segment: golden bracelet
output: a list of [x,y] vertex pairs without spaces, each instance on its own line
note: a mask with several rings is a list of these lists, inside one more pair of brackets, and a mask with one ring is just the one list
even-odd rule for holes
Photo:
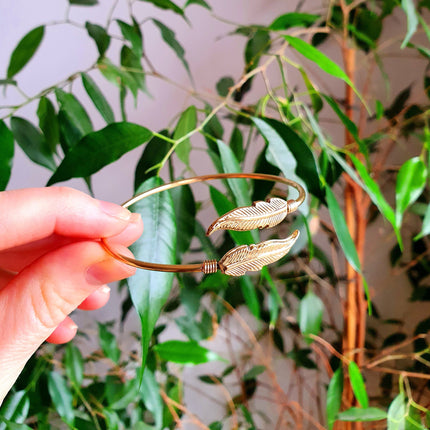
[[[300,195],[294,200],[286,200],[274,197],[264,201],[253,202],[252,206],[237,208],[225,214],[212,223],[206,232],[208,236],[217,230],[227,230],[244,231],[272,227],[282,222],[286,215],[296,210],[303,202],[305,198],[305,192],[302,186],[291,180],[275,175],[252,173],[227,173],[198,176],[180,180],[165,184],[149,190],[137,195],[121,205],[126,208],[146,197],[180,186],[219,179],[240,178],[281,182],[296,189]],[[102,243],[108,252],[115,258],[131,266],[148,270],[167,272],[202,272],[206,274],[214,273],[219,270],[223,273],[233,276],[241,276],[247,271],[258,271],[264,266],[278,260],[287,254],[299,236],[299,231],[295,230],[291,235],[284,239],[276,240],[270,240],[256,244],[238,246],[229,251],[219,260],[206,260],[202,263],[182,265],[160,264],[141,261],[114,252],[103,238]]]

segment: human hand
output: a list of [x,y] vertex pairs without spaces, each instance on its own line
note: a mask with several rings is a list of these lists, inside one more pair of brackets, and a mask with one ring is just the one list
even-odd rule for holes
[[73,339],[78,327],[67,315],[78,307],[87,310],[97,309],[105,304],[109,297],[109,289],[105,284],[131,276],[135,269],[116,260],[109,255],[99,242],[99,238],[108,238],[110,246],[118,252],[131,255],[127,247],[141,235],[143,226],[140,216],[112,203],[102,202],[73,189],[52,187],[0,192],[0,404],[30,357],[45,340],[55,343],[63,343]]

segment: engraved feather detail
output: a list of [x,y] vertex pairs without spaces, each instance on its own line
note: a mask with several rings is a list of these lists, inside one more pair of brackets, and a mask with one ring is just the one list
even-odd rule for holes
[[261,270],[263,266],[270,264],[278,260],[287,254],[299,236],[299,231],[295,230],[291,235],[284,239],[280,240],[269,240],[258,244],[244,245],[234,248],[226,253],[219,262],[218,265],[222,272],[231,276],[242,276],[248,271],[257,271]]
[[291,206],[291,201],[286,201],[282,199],[274,197],[266,201],[259,201],[253,202],[252,206],[242,207],[233,210],[225,214],[212,223],[209,227],[206,234],[208,236],[217,230],[226,230],[245,231],[255,229],[262,229],[272,227],[282,222],[286,215],[294,210]]

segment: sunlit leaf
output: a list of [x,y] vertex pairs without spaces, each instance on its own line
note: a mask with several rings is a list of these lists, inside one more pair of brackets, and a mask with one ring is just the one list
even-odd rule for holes
[[334,423],[335,422],[342,403],[343,381],[343,372],[340,366],[334,373],[330,381],[327,392],[326,405],[326,412],[327,418],[328,430],[332,430]]
[[92,78],[88,74],[82,73],[81,76],[83,85],[88,95],[101,115],[108,124],[115,122],[114,114],[109,104],[100,89]]
[[28,33],[23,37],[15,48],[11,55],[9,65],[7,71],[7,78],[11,78],[24,68],[24,67],[30,60],[33,56],[37,50],[43,38],[44,34],[45,26],[39,26]]
[[320,333],[324,307],[323,303],[320,298],[311,291],[309,291],[303,298],[300,302],[299,309],[299,318],[298,316],[300,330],[305,337],[305,341],[309,344],[314,341],[310,338],[306,336],[310,334],[317,335]]
[[63,377],[57,372],[53,371],[48,374],[48,387],[49,393],[56,410],[60,416],[65,422],[71,426],[73,426],[74,420],[74,410],[72,404],[73,398],[70,389],[67,384]]
[[164,360],[186,365],[195,365],[213,361],[224,361],[219,355],[201,346],[197,342],[188,341],[171,340],[155,345],[154,348],[155,352]]
[[10,428],[1,420],[4,418],[11,421],[15,423],[23,423],[27,417],[30,407],[30,400],[25,390],[21,390],[16,392],[9,395],[3,404],[0,409],[0,430],[5,430]]
[[5,190],[10,178],[11,173],[14,154],[14,138],[12,133],[7,126],[3,120],[0,120],[0,143],[1,141],[0,150],[0,191]]
[[152,132],[146,128],[135,124],[124,122],[111,124],[99,131],[94,132],[87,135],[68,152],[60,165],[48,182],[49,185],[76,177],[86,177],[91,175],[107,165],[118,159],[127,152],[135,148],[149,140],[152,136]]
[[413,157],[405,162],[401,167],[398,174],[396,184],[396,223],[398,228],[400,228],[404,213],[408,207],[410,205],[416,201],[421,194],[425,186],[428,172],[425,163],[418,157]]
[[[146,198],[133,205],[130,209],[141,214],[145,228],[142,235],[130,248],[137,259],[154,263],[171,264],[176,264],[176,236],[177,238],[175,215],[172,200],[168,192],[162,192]],[[153,330],[162,308],[166,302],[172,286],[173,278],[173,273],[139,270],[136,274],[127,280],[133,302],[141,321],[141,328],[142,362],[145,364],[148,349]],[[162,184],[161,178],[153,177],[144,182],[136,192],[140,193]]]
[[15,139],[19,145],[29,158],[35,163],[45,167],[51,170],[55,170],[56,166],[51,149],[41,132],[32,124],[24,118],[16,117],[11,117],[11,127]]
[[359,403],[362,408],[368,408],[369,404],[369,400],[363,378],[360,370],[358,366],[355,362],[351,361],[348,366],[348,371],[350,379],[351,386],[353,390],[355,397]]
[[418,17],[417,12],[415,9],[414,0],[401,0],[401,6],[405,13],[407,18],[407,31],[404,39],[402,43],[401,48],[403,48],[407,45],[409,41],[416,31],[418,26]]

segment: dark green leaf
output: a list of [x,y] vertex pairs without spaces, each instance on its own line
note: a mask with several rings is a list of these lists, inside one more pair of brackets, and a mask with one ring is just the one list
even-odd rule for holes
[[[1,425],[4,424],[8,427],[4,427],[5,429],[7,428],[7,430],[32,430],[32,428],[22,423],[16,423],[3,418],[0,414],[0,421],[1,419],[0,428],[2,428]],[[40,425],[38,422],[39,426],[38,427],[39,430],[44,430]]]
[[340,366],[334,373],[330,381],[327,392],[326,407],[327,422],[328,426],[328,430],[332,430],[333,426],[342,403],[343,381],[343,372]]
[[72,124],[76,127],[83,136],[93,131],[93,127],[90,118],[88,114],[82,105],[74,95],[70,93],[65,92],[58,88],[55,91],[57,100],[60,106],[60,108],[69,119]]
[[9,428],[6,424],[2,422],[2,418],[4,418],[15,423],[23,423],[27,417],[29,411],[30,405],[30,400],[25,390],[21,390],[9,395],[3,404],[0,409],[0,430],[5,430]]
[[[188,63],[185,58],[185,50],[177,40],[174,32],[169,28],[159,21],[155,19],[153,19],[154,24],[160,29],[161,35],[163,39],[173,50],[182,63],[186,70],[191,80],[191,75]],[[147,0],[145,1],[151,1]]]
[[145,75],[141,63],[141,59],[134,53],[132,49],[125,45],[121,48],[121,63],[122,69],[120,73],[120,77],[122,82],[126,87],[130,89],[136,101],[137,99],[138,90],[146,91],[145,79]]
[[[171,148],[172,144],[157,136],[154,136],[147,144],[144,149],[136,167],[134,185],[135,191],[147,178],[158,175],[158,168],[160,163]],[[168,133],[165,129],[158,133],[167,137]]]
[[17,74],[30,60],[37,50],[43,38],[44,34],[45,26],[39,26],[28,33],[22,38],[12,53],[10,59],[9,65],[7,71],[7,78],[11,78]]
[[365,409],[369,407],[369,401],[364,381],[359,367],[355,362],[351,361],[348,366],[348,370],[350,381],[355,397],[359,403],[361,407]]
[[[276,176],[279,175],[280,171],[279,167],[272,164],[268,162],[265,155],[266,149],[264,148],[259,154],[255,163],[254,172],[259,173],[271,174]],[[265,200],[273,188],[276,183],[269,181],[260,181],[256,180],[251,182],[253,182],[252,190],[253,189],[252,197],[252,201]]]
[[[138,399],[139,391],[139,382],[137,378],[130,379],[125,382],[121,379],[117,377],[112,377],[113,384],[110,388],[111,391],[106,393],[106,395],[109,401],[109,408],[113,410],[121,410],[127,408],[130,404]],[[109,377],[105,380],[108,384]],[[109,388],[107,385],[106,387],[108,390]]]
[[243,144],[243,136],[239,128],[236,126],[233,130],[231,134],[229,145],[229,146],[233,152],[238,162],[240,163],[244,160],[245,154],[245,152]]
[[[233,178],[226,180],[233,193],[235,200],[236,204],[241,207],[244,206],[249,206],[251,203],[249,189],[246,179],[240,178],[235,179]],[[224,173],[241,173],[241,169],[239,163],[236,158],[233,152],[223,141],[217,140],[217,144],[220,155]]]
[[317,335],[320,333],[323,314],[324,306],[320,298],[311,291],[309,291],[303,298],[300,302],[299,311],[299,326],[302,333],[305,337],[306,342],[309,344],[314,341],[310,338],[306,336],[310,334]]
[[139,0],[146,2],[151,3],[155,6],[162,9],[167,10],[171,10],[176,13],[182,16],[184,15],[184,11],[178,6],[176,4],[169,0]]
[[69,3],[72,5],[91,6],[98,4],[98,0],[69,0]]
[[299,349],[295,348],[287,354],[287,357],[292,359],[295,363],[296,367],[303,367],[309,369],[316,369],[317,367],[316,363],[308,356],[311,354],[312,350],[311,350],[307,348],[303,349]]
[[242,276],[239,278],[239,282],[241,289],[241,291],[248,309],[255,318],[260,319],[260,314],[261,312],[259,299],[256,292],[256,288],[249,276]]
[[80,387],[82,383],[83,379],[84,363],[82,355],[79,349],[72,343],[67,343],[64,358],[64,362],[66,374],[69,379],[75,387]]
[[245,48],[245,58],[246,70],[249,71],[257,67],[261,57],[270,47],[271,41],[269,33],[266,31],[259,29],[251,36]]
[[371,421],[376,421],[383,420],[387,418],[387,413],[383,410],[375,407],[363,408],[352,407],[352,408],[346,410],[338,414],[338,419],[342,421],[364,422]]
[[361,272],[361,266],[355,246],[347,226],[344,216],[333,192],[329,187],[326,187],[326,196],[331,219],[338,239],[347,259],[356,272]]
[[194,235],[195,227],[196,206],[193,194],[191,188],[188,186],[182,186],[171,189],[171,193],[174,204],[175,213],[177,225],[177,252],[179,256],[187,252],[191,244],[191,241]]
[[367,52],[371,47],[372,49],[375,47],[375,43],[379,38],[382,31],[382,20],[380,16],[376,13],[368,9],[364,8],[359,8],[354,18],[354,30],[355,28],[354,36],[356,37],[356,41],[359,46]]
[[39,103],[37,111],[37,115],[39,119],[39,127],[43,132],[48,145],[53,153],[56,151],[56,147],[60,139],[59,130],[59,125],[58,120],[53,103],[49,99],[45,97],[41,97]]
[[104,28],[99,25],[86,22],[85,26],[90,37],[95,41],[100,57],[103,57],[109,46],[110,42],[110,37]]
[[203,0],[187,0],[186,5],[185,3],[184,9],[185,9],[189,6],[193,4],[199,5],[208,9],[209,10],[211,10],[211,7]]
[[[176,264],[176,239],[177,235],[173,202],[168,192],[162,192],[146,198],[133,205],[130,209],[141,214],[145,228],[141,237],[132,245],[131,250],[137,259],[155,263]],[[152,333],[161,310],[168,298],[173,283],[173,273],[140,270],[127,281],[132,299],[141,321],[142,335],[141,343],[142,347],[142,361],[144,366]],[[136,192],[140,193],[153,188],[162,184],[161,178],[153,177],[144,182]]]
[[142,55],[142,49],[143,51],[142,42],[142,35],[139,27],[137,23],[133,21],[133,25],[128,24],[121,20],[117,19],[117,22],[120,28],[122,34],[126,40],[130,41],[134,53],[139,59]]
[[73,426],[74,420],[74,410],[72,404],[73,397],[67,384],[63,377],[58,373],[53,371],[48,374],[48,387],[49,393],[56,410],[60,416],[68,425]]
[[[420,239],[425,236],[430,234],[430,205],[427,205],[427,206],[423,221],[422,226],[421,232],[416,236],[415,236],[414,240],[416,240]],[[0,139],[1,141],[1,137]],[[1,174],[0,176],[1,178]]]
[[400,228],[404,213],[409,205],[415,202],[422,192],[425,186],[428,172],[425,163],[418,157],[413,157],[405,162],[401,167],[398,174],[396,184],[396,224],[398,228]]
[[50,148],[44,137],[37,128],[25,119],[18,117],[11,117],[11,127],[15,139],[27,156],[34,162],[51,170],[55,170],[56,168],[55,162]]
[[269,28],[274,31],[281,30],[286,30],[293,27],[308,27],[315,23],[320,17],[319,15],[315,15],[306,13],[294,12],[289,13],[285,14],[278,17],[270,24]]
[[387,119],[392,119],[401,113],[404,109],[406,105],[406,103],[410,96],[411,92],[411,86],[408,86],[408,87],[401,91],[395,98],[393,102],[390,106],[390,107],[386,109],[384,113]]
[[141,385],[140,390],[142,397],[142,399],[147,409],[151,412],[155,422],[155,429],[162,429],[163,413],[164,404],[159,391],[160,391],[160,387],[157,382],[154,374],[147,367],[143,374],[142,384]]
[[307,89],[311,100],[313,109],[315,114],[317,114],[323,107],[323,103],[320,94],[315,88],[304,69],[300,66],[299,70],[305,83]]
[[418,26],[418,17],[417,12],[415,9],[414,0],[401,0],[401,6],[405,13],[407,18],[407,31],[404,39],[402,43],[401,48],[406,47],[409,41],[416,31]]
[[190,342],[175,340],[171,340],[155,345],[154,349],[156,352],[163,360],[188,365],[195,365],[218,360],[224,361],[219,355],[201,346],[195,342]]
[[222,78],[217,82],[216,87],[218,94],[223,97],[227,96],[228,93],[230,88],[234,86],[234,82],[233,78],[229,77],[224,77]]
[[12,133],[6,125],[4,121],[0,119],[0,191],[5,190],[10,178],[11,173],[14,154],[14,138]]
[[107,165],[118,159],[127,152],[139,146],[144,143],[152,137],[152,132],[146,128],[132,123],[121,122],[111,124],[99,131],[91,133],[86,136],[68,152],[60,165],[48,182],[49,185],[76,177],[86,177],[91,175]]
[[243,380],[253,379],[255,378],[266,371],[266,367],[262,365],[258,365],[253,367],[243,375]]
[[95,82],[88,74],[82,73],[81,76],[83,85],[88,95],[101,115],[108,124],[115,122],[114,114],[109,104],[100,89]]
[[[174,132],[173,137],[174,140],[178,140],[183,138],[185,136],[190,132],[196,128],[197,122],[197,111],[195,106],[190,106],[182,113],[179,119]],[[188,138],[183,140],[175,147],[175,151],[179,159],[185,164],[189,167],[189,155],[191,150],[191,146],[190,139]]]
[[118,346],[116,338],[113,333],[109,331],[105,324],[98,323],[98,331],[100,346],[105,356],[111,360],[115,363],[118,363],[120,358],[121,352]]

